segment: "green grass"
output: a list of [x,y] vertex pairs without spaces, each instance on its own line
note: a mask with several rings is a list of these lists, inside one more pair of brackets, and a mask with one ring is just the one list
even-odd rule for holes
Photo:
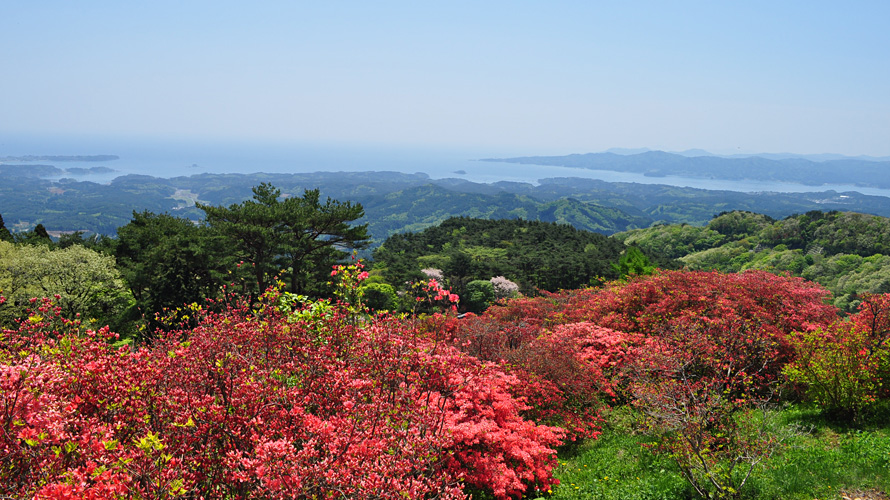
[[[791,426],[801,430],[786,442],[786,446],[757,469],[741,493],[741,498],[760,499],[841,499],[841,491],[876,490],[890,493],[890,418],[886,415],[875,415],[869,423],[856,427],[823,419],[816,410],[791,406],[779,413],[776,425]],[[555,473],[562,483],[549,494],[540,492],[531,496],[556,499],[612,499],[649,500],[698,498],[696,492],[681,476],[678,469],[668,457],[654,455],[644,446],[650,439],[633,431],[632,419],[627,411],[619,409],[609,417],[609,422],[599,439],[566,447],[559,452],[559,466]]]
[[677,469],[669,459],[655,455],[643,446],[652,440],[646,436],[634,433],[626,412],[618,411],[611,416],[599,439],[569,446],[559,451],[559,466],[555,473],[561,484],[552,490],[552,494],[545,497],[556,499],[592,499],[660,500],[694,498],[695,492],[680,475]]
[[890,422],[885,415],[876,415],[871,422],[858,427],[826,420],[814,409],[792,407],[782,412],[780,420],[785,424],[811,428],[810,432],[797,435],[782,452],[773,457],[757,472],[745,493],[747,498],[786,499],[840,498],[840,491],[874,489],[890,493]]

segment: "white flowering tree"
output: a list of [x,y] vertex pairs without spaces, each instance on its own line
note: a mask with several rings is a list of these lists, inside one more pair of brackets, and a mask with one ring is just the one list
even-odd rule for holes
[[519,296],[519,285],[503,276],[497,276],[490,279],[490,281],[494,289],[494,296],[496,300],[502,300],[508,298],[513,298]]

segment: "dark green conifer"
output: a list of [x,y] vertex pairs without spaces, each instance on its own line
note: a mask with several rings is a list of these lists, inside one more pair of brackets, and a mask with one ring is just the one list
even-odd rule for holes
[[5,226],[5,224],[1,213],[0,215],[0,241],[13,241],[13,237],[10,231]]

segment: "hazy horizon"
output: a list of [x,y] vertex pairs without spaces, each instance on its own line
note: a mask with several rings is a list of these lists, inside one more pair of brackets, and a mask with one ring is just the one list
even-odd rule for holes
[[698,1],[640,1],[612,5],[575,1],[545,3],[496,1],[435,4],[402,1],[315,3],[274,1],[257,3],[162,0],[146,4],[89,0],[82,2],[7,2],[1,6],[3,62],[0,83],[0,142],[17,135],[103,137],[219,142],[249,142],[480,151],[509,156],[596,152],[614,148],[648,148],[669,151],[703,149],[716,154],[786,153],[890,156],[890,71],[885,48],[890,46],[890,32],[882,25],[890,16],[890,3],[866,0],[843,5],[830,2],[751,2],[732,4]]
[[862,158],[890,162],[890,155],[880,156],[865,154],[845,154],[825,150],[803,151],[780,150],[770,151],[750,150],[710,150],[700,147],[677,150],[645,146],[611,146],[594,150],[586,150],[566,148],[537,148],[533,146],[498,147],[477,145],[469,146],[454,145],[331,141],[307,141],[254,138],[212,138],[181,136],[93,134],[35,133],[0,133],[0,156],[117,154],[113,150],[121,144],[164,147],[171,145],[202,145],[209,150],[219,147],[223,148],[266,147],[277,149],[341,150],[347,155],[352,151],[378,151],[390,153],[402,151],[408,154],[432,153],[472,160],[490,158],[506,158],[526,156],[560,156],[576,154],[607,153],[626,155],[657,151],[690,156],[709,155],[726,157],[741,156],[774,156],[785,155],[801,157],[835,156],[847,158]]

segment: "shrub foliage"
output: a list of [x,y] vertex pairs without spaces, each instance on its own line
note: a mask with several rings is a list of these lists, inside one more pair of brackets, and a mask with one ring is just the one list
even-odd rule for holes
[[115,334],[68,320],[52,300],[35,301],[19,327],[2,332],[0,344],[0,493],[18,498],[295,498],[462,498],[477,493],[501,499],[541,495],[554,488],[555,448],[569,440],[597,438],[607,406],[625,405],[636,413],[640,428],[653,437],[651,450],[669,457],[701,496],[738,496],[757,466],[777,450],[782,439],[769,432],[763,409],[774,403],[785,375],[803,395],[830,411],[848,412],[856,418],[887,395],[890,295],[865,297],[859,313],[841,321],[822,287],[801,279],[755,271],[732,275],[713,272],[662,271],[595,288],[503,300],[479,315],[455,316],[458,298],[433,277],[415,283],[401,299],[412,305],[412,314],[393,315],[368,308],[362,263],[336,266],[330,274],[336,300],[320,302],[273,288],[249,303],[233,297],[180,311],[180,328],[157,333],[151,344],[114,348]]

